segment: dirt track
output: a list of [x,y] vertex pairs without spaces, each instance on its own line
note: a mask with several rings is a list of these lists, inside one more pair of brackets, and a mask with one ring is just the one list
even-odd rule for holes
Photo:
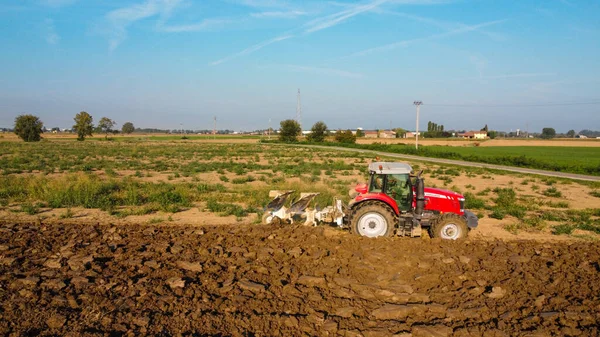
[[328,228],[241,226],[196,227],[15,224],[0,224],[0,335],[70,334],[109,335],[133,334],[262,336],[271,335],[389,336],[404,333],[414,336],[478,336],[551,335],[598,335],[600,314],[600,244],[583,242],[569,243],[510,242],[471,240],[456,242],[416,239],[366,239]]

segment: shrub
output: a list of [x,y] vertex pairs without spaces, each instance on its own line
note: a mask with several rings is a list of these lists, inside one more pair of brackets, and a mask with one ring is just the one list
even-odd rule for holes
[[349,130],[344,131],[338,130],[335,134],[334,140],[335,139],[337,143],[350,144],[354,144],[356,141],[356,136],[351,132],[353,131]]
[[557,188],[553,186],[543,191],[543,195],[550,197],[561,197],[562,195],[562,194]]
[[24,115],[19,115],[15,120],[14,131],[17,136],[26,142],[35,142],[40,141],[41,137],[41,133],[43,133],[43,124],[39,117],[29,114]]
[[575,227],[571,225],[567,224],[560,224],[562,225],[558,225],[553,228],[552,233],[555,235],[564,235],[562,234],[568,235],[572,234],[572,233],[575,229]]

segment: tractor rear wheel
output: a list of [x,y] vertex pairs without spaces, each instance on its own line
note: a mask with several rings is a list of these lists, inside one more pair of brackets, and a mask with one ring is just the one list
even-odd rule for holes
[[367,202],[357,206],[353,213],[350,224],[352,232],[361,236],[372,237],[377,237],[381,236],[388,237],[393,236],[396,224],[394,215],[389,207],[380,203],[371,203]]
[[430,233],[433,238],[439,238],[451,240],[455,240],[464,238],[467,236],[468,232],[467,222],[464,217],[451,213],[447,213],[440,216],[436,222],[432,225],[430,229]]

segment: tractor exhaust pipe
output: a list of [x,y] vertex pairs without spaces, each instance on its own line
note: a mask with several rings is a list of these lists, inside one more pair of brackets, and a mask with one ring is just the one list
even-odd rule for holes
[[425,204],[424,185],[424,179],[420,177],[420,173],[419,175],[416,179],[416,184],[415,188],[416,190],[416,202],[415,215],[420,217],[423,213]]

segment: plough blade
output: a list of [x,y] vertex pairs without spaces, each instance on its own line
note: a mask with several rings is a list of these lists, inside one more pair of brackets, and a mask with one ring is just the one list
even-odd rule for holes
[[309,205],[310,203],[319,193],[301,193],[301,198],[293,203],[290,207],[289,211],[292,213],[300,213],[304,211]]
[[275,195],[273,201],[272,199],[266,207],[266,211],[272,212],[276,212],[283,207],[287,200],[290,195],[295,191],[292,190],[288,190],[290,191],[270,191],[269,196],[271,196]]

